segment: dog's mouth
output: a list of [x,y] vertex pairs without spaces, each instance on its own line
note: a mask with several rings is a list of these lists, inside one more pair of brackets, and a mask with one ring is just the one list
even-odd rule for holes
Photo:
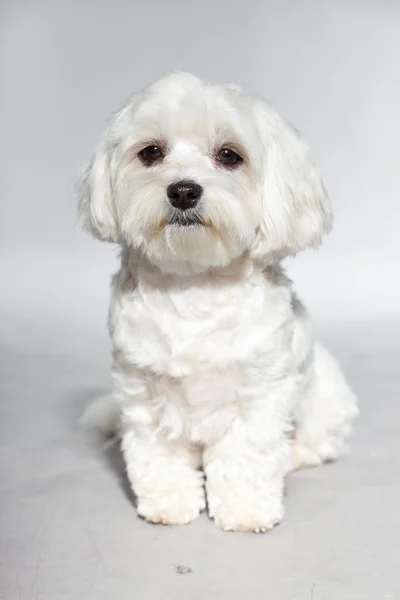
[[187,228],[188,227],[202,227],[206,226],[206,225],[203,219],[199,214],[195,213],[190,214],[182,213],[175,213],[170,216],[167,222],[167,225],[170,225]]

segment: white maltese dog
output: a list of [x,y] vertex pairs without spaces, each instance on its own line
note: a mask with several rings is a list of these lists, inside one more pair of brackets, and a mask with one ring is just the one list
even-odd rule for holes
[[318,244],[330,229],[333,216],[326,192],[306,146],[291,127],[262,100],[247,96],[236,86],[210,85],[187,73],[174,73],[163,78],[136,95],[111,119],[78,185],[80,221],[95,237],[121,245],[121,267],[113,280],[109,327],[113,348],[114,407],[93,407],[87,417],[111,428],[118,424],[129,481],[136,495],[138,514],[151,523],[182,524],[192,522],[207,505],[209,514],[223,530],[265,532],[283,519],[284,476],[292,469],[334,460],[340,455],[357,411],[355,398],[334,358],[314,340],[310,319],[279,264],[283,258]]

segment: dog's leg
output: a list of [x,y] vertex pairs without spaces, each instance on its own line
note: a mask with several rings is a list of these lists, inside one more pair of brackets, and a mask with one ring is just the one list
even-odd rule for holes
[[356,398],[348,385],[338,364],[326,349],[317,344],[315,351],[314,364],[311,365],[312,373],[310,381],[302,393],[295,418],[295,432],[293,444],[292,469],[298,469],[304,467],[316,466],[324,462],[336,460],[344,450],[346,440],[351,430],[352,422],[358,413]]
[[122,434],[122,449],[126,464],[128,478],[137,497],[137,510],[139,515],[149,522],[170,525],[185,524],[194,520],[205,507],[204,479],[202,472],[198,470],[201,458],[199,450],[183,442],[172,442],[162,437],[152,429],[141,430],[140,436],[128,428]]
[[[264,414],[254,415],[251,421],[236,420],[230,430],[220,442],[206,449],[203,456],[209,514],[222,529],[228,531],[265,532],[281,521],[283,514],[283,498],[284,476],[287,471],[290,454],[290,443],[286,434],[287,422],[282,412],[271,413],[266,420]],[[272,397],[270,402],[274,404]]]

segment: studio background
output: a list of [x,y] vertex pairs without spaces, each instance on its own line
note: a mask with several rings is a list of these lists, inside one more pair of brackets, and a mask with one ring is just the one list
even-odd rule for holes
[[[242,598],[244,594],[288,600],[394,600],[400,593],[395,563],[400,527],[398,508],[400,502],[398,420],[400,301],[399,265],[400,187],[400,3],[395,0],[281,1],[152,1],[4,0],[0,8],[1,93],[0,124],[0,325],[1,537],[4,598],[76,599],[181,598]],[[285,524],[266,537],[222,535],[205,517],[183,529],[152,528],[139,521],[117,481],[118,457],[87,442],[76,423],[86,401],[109,388],[109,347],[106,326],[110,276],[117,269],[117,249],[92,240],[77,229],[73,187],[78,171],[88,161],[106,120],[132,93],[171,69],[187,70],[215,83],[236,81],[249,91],[263,96],[302,132],[321,171],[336,214],[334,230],[318,252],[310,251],[286,262],[287,271],[313,315],[321,338],[336,352],[360,398],[362,411],[350,456],[330,468],[301,473],[290,480]],[[174,565],[183,563],[194,571],[182,578],[177,575]]]

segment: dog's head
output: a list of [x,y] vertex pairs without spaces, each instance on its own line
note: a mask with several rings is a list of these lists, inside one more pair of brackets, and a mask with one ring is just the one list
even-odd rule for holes
[[323,234],[329,230],[332,219],[330,205],[320,178],[308,155],[308,149],[292,129],[263,101],[245,96],[237,86],[211,86],[186,73],[178,73],[164,77],[131,99],[109,122],[91,161],[81,177],[78,188],[80,217],[84,227],[100,239],[121,243],[140,250],[152,262],[167,270],[184,263],[198,270],[225,265],[246,252],[258,260],[267,262],[319,244]]

